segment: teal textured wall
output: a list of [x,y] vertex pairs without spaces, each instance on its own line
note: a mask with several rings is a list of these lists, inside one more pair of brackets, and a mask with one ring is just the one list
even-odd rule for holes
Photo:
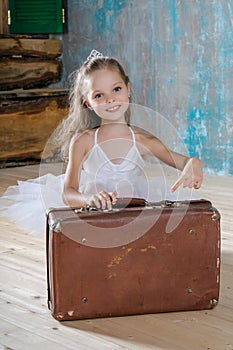
[[[150,108],[164,116],[168,122],[172,124],[191,156],[197,156],[203,159],[207,172],[216,174],[233,175],[233,2],[229,0],[119,0],[68,0],[68,32],[64,35],[63,58],[64,69],[62,84],[67,86],[67,77],[72,70],[80,65],[90,52],[94,48],[108,55],[117,57],[123,64],[129,74],[133,87],[136,102]],[[151,115],[149,125],[153,132],[160,134],[162,130],[156,130],[156,123]],[[168,132],[164,134],[165,141],[169,144],[171,138]],[[177,145],[169,145],[175,149]]]

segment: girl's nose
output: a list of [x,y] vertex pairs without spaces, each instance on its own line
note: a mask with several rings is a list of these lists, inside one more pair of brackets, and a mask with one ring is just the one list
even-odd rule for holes
[[109,96],[107,96],[106,103],[111,103],[115,101],[115,98],[111,95]]

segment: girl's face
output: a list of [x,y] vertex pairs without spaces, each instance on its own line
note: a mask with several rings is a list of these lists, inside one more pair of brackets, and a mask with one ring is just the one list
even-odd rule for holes
[[88,108],[93,109],[98,116],[102,118],[103,122],[115,122],[119,121],[121,122],[125,122],[125,118],[124,114],[128,108],[129,104],[130,85],[128,82],[127,86],[118,72],[110,69],[100,69],[95,71],[86,79],[87,89],[86,100],[85,102]]

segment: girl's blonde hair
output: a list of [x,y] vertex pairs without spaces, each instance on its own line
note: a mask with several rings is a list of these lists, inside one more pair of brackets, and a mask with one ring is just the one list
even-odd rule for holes
[[[102,119],[93,111],[88,108],[85,103],[87,90],[86,90],[85,79],[95,71],[101,69],[109,69],[118,72],[126,85],[129,83],[129,79],[120,63],[115,58],[107,57],[96,57],[98,58],[93,58],[84,62],[80,69],[78,69],[71,74],[71,87],[69,97],[69,111],[68,116],[57,130],[56,137],[61,143],[61,152],[62,158],[67,159],[68,155],[68,151],[71,139],[76,134],[88,129],[99,127]],[[125,117],[127,124],[130,125],[130,108],[128,108]]]

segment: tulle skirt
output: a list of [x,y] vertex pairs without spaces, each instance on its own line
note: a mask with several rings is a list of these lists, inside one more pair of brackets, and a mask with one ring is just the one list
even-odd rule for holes
[[9,218],[11,221],[15,222],[20,229],[25,230],[29,233],[35,235],[44,234],[45,230],[45,225],[46,211],[51,207],[61,207],[65,206],[62,199],[62,191],[64,179],[64,175],[56,176],[52,174],[45,174],[47,175],[25,181],[18,181],[17,185],[8,187],[8,188],[4,194],[0,199],[0,216]]
[[[11,221],[15,222],[20,229],[27,231],[27,233],[35,235],[45,235],[46,215],[46,211],[50,208],[66,207],[62,199],[62,194],[64,179],[64,175],[59,175],[57,176],[49,173],[37,178],[24,181],[18,181],[17,185],[9,187],[0,199],[0,216],[9,218]],[[143,198],[150,202],[155,202],[163,200],[170,200],[174,201],[179,200],[185,200],[196,199],[197,197],[193,190],[180,188],[176,192],[171,193],[170,188],[172,184],[163,176],[148,176],[146,186],[145,195],[141,194]],[[141,189],[143,188],[142,184],[138,184]]]

